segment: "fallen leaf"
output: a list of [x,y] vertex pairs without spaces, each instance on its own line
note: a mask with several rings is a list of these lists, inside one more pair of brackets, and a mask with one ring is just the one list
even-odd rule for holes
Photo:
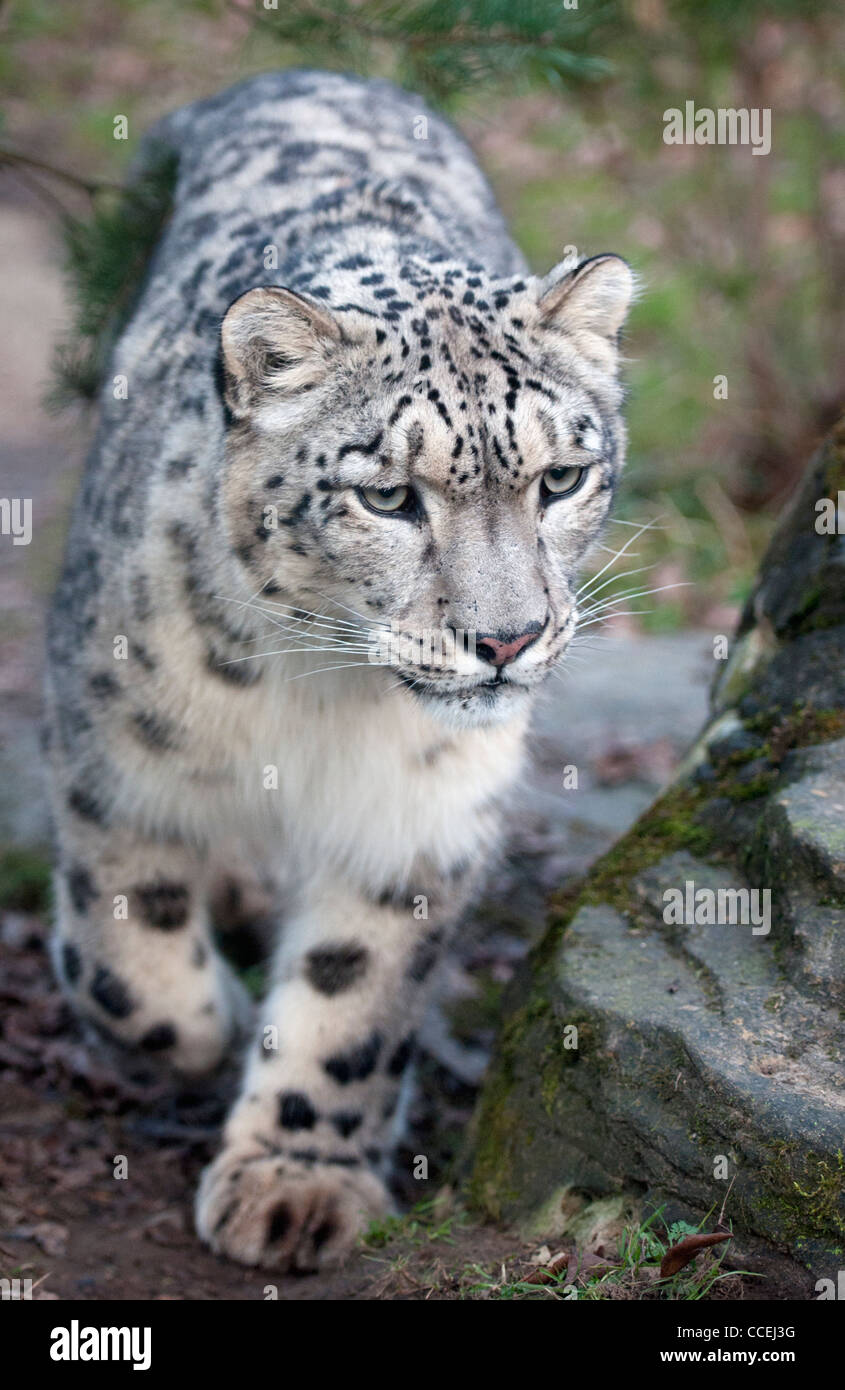
[[730,1239],[732,1235],[728,1232],[723,1233],[697,1234],[689,1236],[668,1249],[661,1262],[660,1269],[661,1278],[671,1277],[687,1266],[700,1251]]
[[570,1252],[560,1252],[554,1256],[550,1256],[539,1268],[537,1268],[521,1282],[541,1285],[551,1283],[560,1272],[569,1265],[570,1257]]
[[620,1267],[618,1260],[612,1260],[590,1251],[584,1251],[581,1256],[580,1261],[574,1269],[570,1266],[570,1280],[579,1277],[593,1276],[602,1277],[606,1274]]

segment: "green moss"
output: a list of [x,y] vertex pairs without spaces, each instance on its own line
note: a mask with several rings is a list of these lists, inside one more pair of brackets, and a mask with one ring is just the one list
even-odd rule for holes
[[[726,797],[736,803],[759,798],[769,794],[777,783],[781,764],[787,753],[794,749],[828,743],[845,736],[845,710],[833,709],[818,711],[804,703],[797,702],[788,714],[776,706],[743,722],[745,728],[750,732],[764,735],[766,741],[761,745],[733,753],[719,763],[719,776],[710,794]],[[757,776],[744,779],[738,774],[743,766],[757,760],[769,763]]]
[[760,1205],[775,1214],[786,1241],[797,1246],[803,1241],[814,1239],[829,1242],[845,1241],[845,1161],[842,1150],[838,1151],[834,1160],[809,1152],[802,1153],[796,1141],[776,1141],[769,1146],[769,1157],[759,1176],[765,1193]]
[[818,608],[824,595],[824,591],[821,585],[817,583],[805,592],[790,621],[790,631],[795,635],[811,630],[815,625],[810,619],[812,615]]
[[506,1019],[499,1041],[496,1058],[474,1119],[475,1145],[473,1169],[467,1185],[467,1198],[470,1204],[495,1220],[501,1219],[504,1207],[517,1200],[518,1192],[510,1180],[519,1147],[532,1142],[520,1110],[517,1084],[520,1064],[531,1066],[532,1060],[548,1052],[553,1043],[550,1029],[555,1025],[547,990],[541,978],[535,981],[535,990],[529,1002],[516,1010]]
[[845,908],[845,890],[838,892],[827,886],[825,891],[818,897],[817,906],[831,908],[838,910]]
[[762,772],[754,778],[741,782],[734,780],[727,780],[719,785],[719,792],[735,802],[751,800],[764,796],[772,789],[777,780],[777,773],[773,770],[769,772]]
[[50,884],[51,874],[49,862],[43,854],[26,849],[11,848],[0,854],[0,908],[32,913],[42,913],[48,910],[50,899]]
[[548,1064],[545,1069],[542,1076],[540,1091],[542,1105],[550,1119],[553,1115],[556,1101],[559,1095],[560,1083],[559,1070],[554,1064]]
[[752,732],[761,733],[768,741],[766,746],[768,755],[776,765],[780,763],[787,752],[795,748],[806,747],[834,741],[845,736],[845,709],[840,708],[817,710],[805,702],[795,702],[791,711],[786,712],[776,705],[744,721],[745,728]]
[[630,917],[632,913],[631,884],[634,878],[668,854],[686,850],[698,857],[716,853],[718,848],[714,834],[695,817],[707,798],[701,788],[676,786],[667,791],[635,824],[629,832],[593,866],[587,878],[567,891],[552,898],[550,922],[552,927],[564,928],[582,906],[606,903]]

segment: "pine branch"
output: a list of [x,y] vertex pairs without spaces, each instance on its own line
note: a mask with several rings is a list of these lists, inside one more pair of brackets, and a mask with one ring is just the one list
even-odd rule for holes
[[63,220],[70,215],[67,207],[56,195],[36,178],[32,177],[27,171],[25,167],[17,164],[9,164],[8,169],[10,176],[36,196],[44,201],[53,213]]
[[357,67],[373,68],[375,58],[390,55],[399,74],[408,84],[419,84],[441,99],[455,94],[471,83],[495,78],[522,79],[556,87],[566,80],[597,78],[609,69],[609,63],[587,50],[586,42],[615,15],[615,8],[607,3],[584,12],[565,9],[561,0],[525,0],[521,5],[505,0],[366,0],[354,5],[347,0],[301,0],[271,12],[260,7],[260,0],[227,0],[229,6],[279,42],[317,54],[331,52],[334,61],[354,55]]
[[73,324],[65,342],[57,346],[53,366],[53,383],[46,400],[49,407],[58,410],[77,400],[92,401],[97,393],[112,344],[127,320],[151,256],[170,213],[177,170],[176,156],[166,148],[149,150],[146,165],[129,187],[103,186],[109,196],[97,199],[91,216],[86,219],[66,215],[63,219],[66,276],[74,305]]
[[84,192],[92,198],[102,191],[122,191],[122,186],[105,180],[91,181],[35,157],[24,155],[0,146],[0,169],[6,166],[16,169],[21,168],[33,170],[64,182]]

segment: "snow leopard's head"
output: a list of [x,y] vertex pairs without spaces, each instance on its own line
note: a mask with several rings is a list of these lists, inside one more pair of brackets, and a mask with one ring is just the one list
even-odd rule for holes
[[602,529],[623,462],[625,442],[617,368],[619,334],[632,296],[632,273],[621,258],[604,254],[573,267],[564,263],[544,279],[490,279],[479,268],[407,259],[391,273],[374,276],[361,267],[332,296],[334,307],[283,288],[255,288],[232,304],[222,326],[223,383],[229,421],[224,492],[230,539],[251,587],[283,606],[293,632],[305,633],[306,614],[326,615],[310,631],[309,643],[331,653],[321,664],[384,663],[388,679],[452,724],[484,724],[511,717],[559,660],[575,631],[577,578],[583,557]]

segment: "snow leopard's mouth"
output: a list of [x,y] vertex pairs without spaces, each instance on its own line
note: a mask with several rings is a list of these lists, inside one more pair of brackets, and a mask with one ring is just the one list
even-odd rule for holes
[[417,698],[443,702],[460,703],[472,700],[491,705],[504,693],[527,693],[531,687],[523,682],[499,676],[491,680],[485,680],[458,685],[453,685],[444,680],[433,681],[405,671],[397,671],[400,680]]

